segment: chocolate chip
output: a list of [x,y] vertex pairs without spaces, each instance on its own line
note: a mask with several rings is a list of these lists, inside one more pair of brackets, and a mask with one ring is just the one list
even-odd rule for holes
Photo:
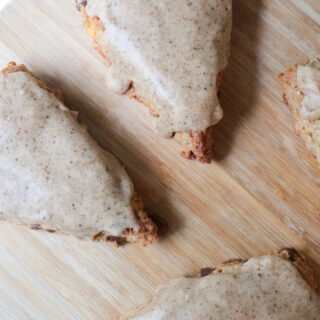
[[106,240],[109,242],[113,242],[117,244],[115,245],[121,246],[127,243],[127,241],[125,237],[117,236],[107,236]]
[[76,4],[76,7],[79,12],[81,9],[81,7],[86,7],[87,5],[87,1],[79,0],[75,0]]
[[205,268],[201,269],[200,273],[201,277],[204,277],[209,275],[216,269],[212,268],[206,267],[208,268]]

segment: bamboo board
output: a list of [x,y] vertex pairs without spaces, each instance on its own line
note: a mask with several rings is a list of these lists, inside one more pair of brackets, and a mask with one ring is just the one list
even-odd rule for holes
[[104,88],[105,62],[91,49],[91,41],[84,30],[73,0],[11,0],[0,12],[0,67],[12,60],[25,64],[49,85],[63,89],[67,105],[80,112],[81,119],[101,146],[113,152],[124,164],[147,205],[148,211],[169,221],[170,231],[157,242],[145,248],[133,244],[117,249],[108,244],[77,240],[70,237],[32,231],[4,222],[0,222],[0,320],[38,319],[117,319],[128,311],[144,304],[151,298],[158,286],[173,277],[196,274],[199,269],[232,257],[248,257],[286,246],[294,246],[303,251],[320,277],[320,168],[301,141],[294,133],[292,115],[282,102],[275,75],[295,63],[304,62],[308,57],[320,52],[320,6],[318,0],[234,0],[234,21],[230,61],[221,85],[224,118],[215,128],[215,146],[216,160],[210,166],[186,160],[178,155],[179,146],[173,141],[160,138],[153,133],[147,108],[125,96],[115,95]]

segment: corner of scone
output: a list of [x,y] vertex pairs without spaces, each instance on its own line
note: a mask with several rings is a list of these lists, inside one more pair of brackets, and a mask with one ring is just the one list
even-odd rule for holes
[[213,158],[213,149],[212,151],[213,143],[213,127],[210,127],[203,131],[179,132],[174,133],[174,138],[180,143],[183,148],[181,152],[182,156],[188,159],[195,159],[203,163],[210,163]]
[[292,66],[286,71],[278,75],[278,79],[281,90],[284,103],[289,106],[290,109],[294,115],[296,132],[305,142],[308,148],[319,162],[320,160],[320,57],[316,57],[311,59],[305,64]]
[[[184,158],[189,159],[195,159],[200,162],[205,163],[211,163],[213,156],[213,126],[201,131],[177,132],[173,133],[173,138],[181,145],[182,149],[180,153]],[[160,117],[155,112],[152,107],[148,102],[143,100],[140,96],[138,96],[133,86],[127,92],[130,98],[144,104],[149,110],[150,115],[153,117]]]
[[293,265],[294,265],[299,272],[303,278],[310,286],[312,288],[315,290],[317,289],[317,282],[315,278],[313,269],[306,263],[305,258],[305,257],[294,248],[290,247],[287,247],[280,249],[277,253],[278,256],[288,261]]
[[157,226],[147,214],[143,208],[144,206],[141,197],[135,194],[131,202],[136,216],[139,221],[140,228],[137,233],[131,228],[126,229],[121,235],[117,236],[112,235],[108,235],[104,230],[95,235],[93,239],[95,241],[105,241],[113,243],[117,247],[121,246],[127,243],[139,243],[146,246],[154,241],[158,240],[158,230]]
[[15,62],[11,61],[12,62],[9,62],[5,68],[0,71],[0,74],[6,74],[14,72],[22,71],[27,72],[28,70],[26,66],[22,64],[21,65],[17,65]]
[[[142,199],[133,192],[132,183],[121,164],[108,151],[103,151],[76,120],[78,114],[64,107],[61,90],[49,88],[22,64],[17,66],[15,62],[10,62],[0,73],[0,89],[4,92],[0,96],[3,114],[0,114],[0,126],[6,126],[7,130],[6,137],[10,137],[13,142],[6,146],[8,139],[0,139],[0,147],[6,151],[1,153],[2,160],[12,161],[12,153],[16,160],[11,164],[13,169],[7,173],[2,169],[1,178],[5,186],[10,185],[17,193],[7,192],[0,200],[0,219],[28,226],[34,230],[41,230],[53,233],[71,234],[79,238],[86,238],[98,241],[112,242],[117,246],[130,242],[137,242],[145,246],[158,239],[157,227],[144,210]],[[129,186],[131,201],[127,202],[126,194],[115,197],[122,192],[118,186]],[[87,203],[93,212],[88,212],[86,205],[81,206],[84,193]],[[118,211],[110,214],[114,205],[122,209],[123,219]],[[26,107],[33,117],[21,117]],[[29,168],[28,175],[29,179],[25,179],[24,168]],[[113,229],[112,226],[123,223],[123,227]],[[24,125],[29,129],[18,135]],[[24,194],[23,201],[14,195]],[[108,226],[105,231],[100,229],[103,225]],[[90,217],[99,211],[94,220]],[[62,194],[56,191],[61,189],[65,190]],[[118,183],[107,183],[113,179]],[[45,197],[41,188],[47,191]],[[99,184],[104,186],[97,191]],[[114,171],[108,171],[109,165]],[[33,187],[32,180],[37,181]],[[19,148],[18,153],[14,148]]]
[[1,75],[17,72],[26,72],[33,76],[40,88],[44,89],[45,90],[54,94],[57,99],[61,102],[63,102],[62,90],[57,88],[50,88],[48,87],[38,78],[30,71],[28,69],[24,64],[17,65],[16,62],[12,61],[7,64],[7,65],[4,69],[0,70],[0,75],[3,74]]

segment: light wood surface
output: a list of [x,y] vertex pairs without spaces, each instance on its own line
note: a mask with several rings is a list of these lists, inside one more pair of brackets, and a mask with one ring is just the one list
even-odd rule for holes
[[173,277],[196,274],[199,269],[232,257],[248,257],[286,246],[294,246],[303,251],[320,279],[320,169],[301,141],[294,133],[292,115],[282,102],[275,75],[294,63],[306,61],[307,57],[320,52],[320,0],[234,0],[234,19],[230,63],[224,75],[221,88],[225,116],[215,130],[215,145],[216,161],[209,165],[183,159],[178,153],[179,147],[174,141],[163,139],[153,134],[148,109],[125,96],[117,96],[104,88],[105,62],[91,49],[91,41],[84,30],[73,0],[12,0],[0,13],[0,66],[12,60],[25,64],[49,85],[63,88],[66,103],[74,109],[80,111],[81,119],[88,127],[90,132],[102,146],[110,150],[123,162],[151,213],[167,219],[171,230],[157,242],[145,248],[133,244],[117,249],[108,244],[77,240],[70,237],[32,231],[4,222],[0,222],[0,320],[38,319],[117,319],[128,311],[144,304],[151,298],[157,286]]

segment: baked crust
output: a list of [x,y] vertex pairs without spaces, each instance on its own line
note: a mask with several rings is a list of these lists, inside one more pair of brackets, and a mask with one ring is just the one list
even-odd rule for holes
[[301,137],[305,142],[308,148],[313,154],[316,159],[320,162],[320,136],[316,133],[320,131],[320,120],[309,120],[301,118],[300,111],[301,107],[304,96],[304,92],[299,89],[297,75],[298,65],[294,65],[285,72],[278,75],[278,79],[280,86],[282,94],[283,101],[290,109],[294,115],[295,119],[295,128],[297,135]]
[[[138,195],[134,195],[131,201],[134,212],[139,221],[140,227],[137,233],[131,229],[127,229],[119,236],[108,235],[105,231],[101,231],[93,237],[93,241],[101,241],[112,242],[118,247],[128,242],[138,242],[145,246],[158,238],[157,226],[154,223],[143,209],[143,203],[141,199]],[[39,87],[52,93],[56,96],[57,99],[63,102],[62,93],[61,89],[53,89],[49,88],[39,79],[22,64],[17,66],[15,62],[10,62],[4,70],[0,70],[0,74],[7,74],[15,72],[26,72],[32,75],[36,80]],[[37,224],[35,225],[30,225],[29,227],[34,230],[41,230],[53,233],[63,233],[62,230],[53,229],[51,228],[49,229]],[[77,116],[77,112],[69,111],[76,119]]]
[[[187,159],[195,159],[203,163],[210,163],[213,158],[213,131],[212,126],[201,131],[179,132],[175,132],[172,137],[182,146],[181,155]],[[93,48],[103,57],[108,61],[110,67],[112,63],[103,45],[103,35],[105,31],[104,27],[98,16],[89,17],[85,9],[86,3],[79,6],[80,11],[81,11],[84,24],[89,35],[93,40]],[[132,98],[148,107],[151,116],[155,117],[159,116],[153,110],[151,105],[136,93],[133,83],[126,92],[130,98]],[[216,82],[218,87],[222,73],[220,70]]]
[[297,73],[298,65],[293,65],[295,66],[290,67],[287,71],[278,75],[278,80],[281,88],[283,101],[290,109],[293,113],[297,114],[301,104],[304,96],[300,92],[298,86]]
[[[317,286],[312,268],[305,263],[305,258],[300,254],[299,254],[297,250],[293,248],[286,247],[279,250],[275,252],[272,252],[268,255],[276,255],[280,257],[285,260],[289,261],[299,272],[303,278],[309,285],[309,286],[315,290]],[[201,269],[200,274],[201,277],[207,276],[211,274],[218,273],[226,273],[239,268],[248,260],[245,259],[231,259],[221,263],[217,267],[213,268],[207,268]]]

